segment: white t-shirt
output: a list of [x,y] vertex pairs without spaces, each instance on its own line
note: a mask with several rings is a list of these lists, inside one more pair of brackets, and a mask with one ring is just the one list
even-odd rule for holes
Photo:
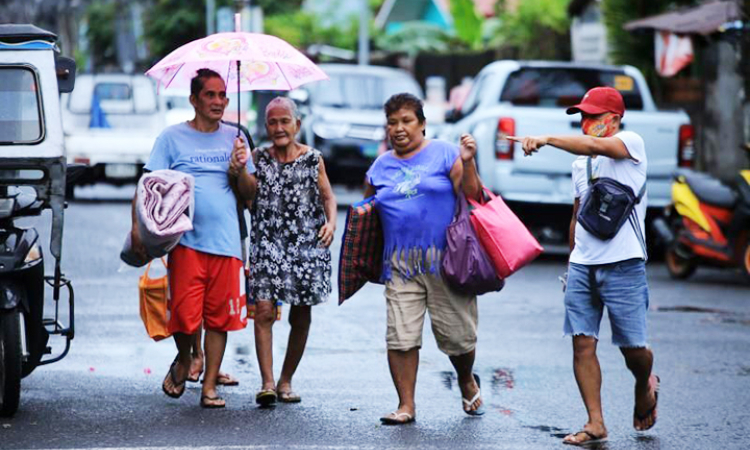
[[[613,263],[634,258],[646,259],[641,244],[632,226],[627,220],[611,240],[605,241],[599,239],[588,232],[577,222],[575,228],[575,245],[570,257],[570,262],[586,265],[595,265]],[[592,178],[607,177],[629,186],[636,196],[646,181],[647,160],[644,142],[639,135],[631,131],[622,131],[614,135],[624,143],[632,159],[614,159],[600,155],[592,159]],[[588,157],[581,156],[574,160],[572,174],[574,196],[582,202],[589,188],[586,166]],[[645,219],[648,201],[646,192],[642,200],[635,208],[645,240]]]

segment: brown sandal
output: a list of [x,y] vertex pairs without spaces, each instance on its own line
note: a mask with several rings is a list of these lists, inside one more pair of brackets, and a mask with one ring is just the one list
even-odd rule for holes
[[[223,398],[219,396],[212,397],[207,395],[201,395],[200,406],[203,408],[225,408],[226,404]],[[216,403],[209,403],[211,402],[218,402]]]

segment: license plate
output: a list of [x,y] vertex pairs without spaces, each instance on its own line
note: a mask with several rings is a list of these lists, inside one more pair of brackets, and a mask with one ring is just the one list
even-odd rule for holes
[[106,164],[104,170],[106,177],[111,178],[132,178],[136,177],[138,170],[136,164]]
[[375,142],[377,143],[373,143],[363,144],[361,147],[361,151],[363,156],[370,158],[374,158],[378,156],[379,143]]

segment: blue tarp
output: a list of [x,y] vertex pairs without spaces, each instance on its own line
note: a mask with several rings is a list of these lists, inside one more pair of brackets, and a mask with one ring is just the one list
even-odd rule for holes
[[105,112],[101,108],[99,97],[95,89],[92,98],[89,128],[111,128],[111,127],[107,120]]

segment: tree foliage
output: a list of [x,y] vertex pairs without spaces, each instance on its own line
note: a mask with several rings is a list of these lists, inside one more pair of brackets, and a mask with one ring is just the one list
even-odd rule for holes
[[253,0],[253,4],[261,7],[265,16],[272,16],[291,13],[295,11],[301,10],[302,4],[304,0]]
[[450,0],[450,11],[453,18],[454,28],[457,36],[471,48],[476,50],[481,48],[483,44],[482,39],[483,18],[478,14],[473,0]]
[[394,52],[403,52],[411,55],[415,55],[421,52],[442,53],[458,50],[464,50],[466,47],[466,43],[456,37],[451,35],[442,28],[434,24],[420,21],[413,21],[403,25],[402,29],[390,34],[381,34],[375,40],[375,45],[379,48]]
[[521,58],[526,59],[566,59],[569,55],[569,33],[570,21],[567,14],[567,7],[571,0],[525,0],[517,2],[517,8],[513,9],[507,7],[502,0],[496,5],[499,21],[490,45],[498,47],[512,46],[517,48]]
[[266,16],[264,22],[265,32],[283,39],[298,48],[305,48],[314,44],[323,44],[346,49],[353,50],[357,49],[359,19],[353,15],[349,20],[330,27],[323,26],[318,18],[311,14],[301,10],[295,12]]
[[[85,15],[88,26],[86,36],[90,46],[89,51],[95,67],[102,67],[116,64],[117,60],[115,34],[115,21],[117,10],[117,4],[113,1],[108,2],[92,2],[86,10]],[[84,61],[79,54],[76,59]]]

